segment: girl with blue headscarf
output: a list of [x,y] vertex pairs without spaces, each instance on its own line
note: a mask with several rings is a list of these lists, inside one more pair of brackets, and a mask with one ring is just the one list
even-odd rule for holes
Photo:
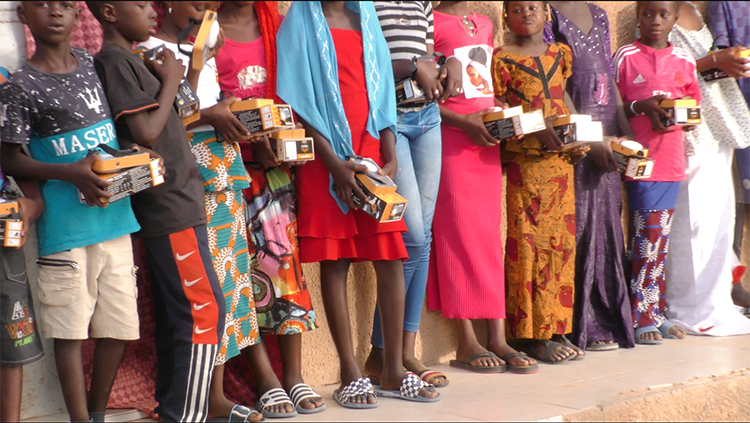
[[437,401],[440,397],[434,389],[416,376],[405,372],[402,361],[402,346],[404,303],[404,281],[402,261],[408,257],[401,234],[406,230],[404,222],[380,223],[353,205],[352,196],[365,197],[355,182],[354,174],[367,168],[348,162],[347,157],[354,154],[373,159],[382,169],[382,173],[394,178],[398,166],[395,150],[396,105],[394,83],[389,51],[371,2],[330,2],[294,2],[284,20],[277,36],[278,54],[277,95],[293,108],[314,140],[317,159],[300,168],[297,177],[299,243],[301,262],[320,262],[323,301],[333,339],[340,359],[342,385],[334,394],[334,399],[346,408],[373,408],[377,406],[374,389],[369,380],[363,377],[353,352],[346,292],[347,275],[351,262],[371,261],[375,270],[384,337],[385,364],[378,395],[423,402]]

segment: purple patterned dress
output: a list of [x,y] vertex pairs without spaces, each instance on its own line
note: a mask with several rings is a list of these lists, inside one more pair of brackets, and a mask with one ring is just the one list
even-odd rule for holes
[[[583,348],[596,341],[613,340],[623,347],[632,347],[634,343],[633,327],[625,273],[626,257],[621,219],[622,205],[622,186],[619,172],[605,172],[588,157],[582,160],[575,166],[576,232],[577,251],[576,260],[574,320],[571,342]],[[567,83],[567,91],[579,113],[592,115],[593,120],[602,121],[605,135],[618,135],[616,120],[617,103],[612,64],[608,18],[605,11],[593,4],[588,3],[594,23],[588,35],[584,34],[577,26],[556,9],[552,7],[552,23],[545,28],[545,42],[564,42],[571,47],[573,54],[573,72]]]

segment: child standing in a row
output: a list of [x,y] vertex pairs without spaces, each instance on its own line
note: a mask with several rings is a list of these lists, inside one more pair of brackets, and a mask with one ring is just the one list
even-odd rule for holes
[[[503,156],[507,161],[507,191],[508,231],[505,261],[506,265],[508,332],[532,357],[553,364],[583,357],[584,352],[565,337],[572,330],[576,244],[575,203],[573,161],[582,156],[575,153],[558,153],[562,148],[562,142],[551,127],[550,118],[547,129],[525,137],[522,141],[509,141],[504,144]],[[542,109],[546,118],[570,114],[571,109],[566,102],[565,88],[572,69],[572,51],[562,43],[546,44],[543,39],[546,1],[525,2],[504,1],[504,20],[516,37],[514,43],[498,48],[493,57],[492,71],[496,97],[512,106],[523,106],[525,111]]]
[[384,174],[393,177],[398,166],[395,151],[396,115],[394,84],[389,51],[372,4],[368,2],[294,2],[284,20],[278,34],[278,44],[285,47],[279,51],[278,95],[294,109],[314,140],[317,159],[300,168],[298,181],[300,250],[302,262],[320,262],[322,292],[326,313],[341,364],[341,387],[334,392],[334,399],[346,408],[372,408],[378,406],[370,380],[363,377],[353,352],[346,296],[347,275],[351,261],[371,261],[376,272],[384,342],[384,364],[379,394],[424,401],[436,401],[440,395],[414,374],[407,375],[403,367],[402,355],[404,298],[403,260],[408,257],[400,233],[406,229],[403,222],[379,223],[361,210],[354,209],[352,195],[365,199],[355,180],[354,173],[367,168],[347,161],[347,156],[356,154],[373,159],[380,165]]
[[665,127],[661,121],[662,116],[668,115],[658,102],[666,98],[675,99],[689,97],[700,101],[700,90],[697,82],[695,61],[692,54],[669,43],[668,37],[679,15],[679,1],[664,2],[637,2],[637,14],[641,35],[640,39],[619,49],[615,56],[615,80],[623,97],[636,140],[649,150],[649,154],[657,163],[648,181],[626,180],[630,214],[630,233],[629,247],[632,263],[630,278],[630,292],[636,342],[642,344],[662,344],[662,337],[685,337],[685,333],[666,319],[665,281],[664,277],[672,218],[681,182],[685,179],[685,152],[683,128],[679,126]]

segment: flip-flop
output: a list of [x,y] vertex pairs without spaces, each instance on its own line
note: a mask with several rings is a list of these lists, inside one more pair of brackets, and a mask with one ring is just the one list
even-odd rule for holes
[[484,367],[471,365],[470,362],[478,358],[486,357],[491,358],[500,358],[491,352],[484,352],[475,354],[461,361],[457,360],[450,360],[450,366],[478,373],[503,373],[507,371],[507,365],[495,366],[490,366]]
[[563,340],[562,344],[567,347],[571,349],[575,352],[575,356],[571,359],[575,361],[581,360],[585,358],[585,351],[584,349],[584,354],[579,354],[575,351],[580,348],[571,342],[565,335],[561,335],[562,340]]
[[677,326],[668,320],[664,320],[664,321],[658,328],[659,331],[664,339],[682,339],[677,336],[670,333],[668,332],[671,328]]
[[433,398],[424,397],[419,395],[420,390],[424,387],[432,387],[432,385],[425,382],[412,372],[407,372],[406,376],[403,380],[399,390],[386,390],[379,387],[374,387],[375,394],[379,397],[400,399],[409,401],[425,403],[433,403],[441,400],[441,394],[438,393],[437,397]]
[[[534,342],[530,342],[523,348],[528,355],[540,361],[554,365],[563,363],[574,359],[577,354],[572,354],[560,360],[556,361],[552,361],[553,350],[557,348],[558,345],[563,347],[563,344],[550,340],[536,340]],[[534,347],[535,342],[540,342],[544,344],[545,348],[543,354],[537,354]]]
[[600,352],[605,351],[611,351],[619,349],[619,345],[615,342],[598,344],[594,342],[590,342],[587,346],[585,350],[588,351]]
[[[250,417],[254,414],[261,414],[259,411],[243,405],[235,404],[232,409],[228,418],[217,418],[207,419],[206,422],[211,423],[246,423]],[[260,421],[264,421],[263,416]]]
[[338,389],[334,390],[333,395],[334,400],[340,405],[345,408],[356,409],[373,409],[378,407],[378,403],[371,404],[367,403],[363,404],[353,403],[349,402],[350,399],[357,396],[369,394],[376,396],[371,382],[368,378],[362,377],[351,382],[340,391]]
[[[432,385],[437,388],[441,388],[447,386],[450,382],[447,377],[443,372],[428,369],[422,372],[419,376],[421,380]],[[444,379],[443,382],[435,383],[428,381],[433,378],[438,378],[441,377]]]
[[313,414],[325,410],[326,406],[325,403],[319,407],[308,409],[301,406],[302,401],[309,398],[322,398],[322,396],[313,391],[310,386],[304,383],[299,383],[292,387],[289,392],[292,402],[296,410],[300,414]]
[[539,372],[539,367],[538,363],[531,364],[524,366],[515,366],[510,364],[509,360],[516,357],[522,360],[527,360],[528,358],[527,354],[523,352],[516,352],[510,353],[499,358],[506,362],[507,370],[508,372],[518,374],[531,374]]
[[294,405],[285,391],[280,388],[273,388],[262,395],[256,404],[257,410],[262,413],[265,418],[287,418],[297,416],[297,411],[293,411],[288,413],[284,413],[272,412],[267,409],[270,407],[276,405],[287,403]]
[[647,325],[649,326],[640,327],[635,329],[635,341],[637,344],[650,345],[658,345],[663,344],[663,340],[647,339],[641,339],[640,336],[641,334],[653,332],[661,332],[653,325]]

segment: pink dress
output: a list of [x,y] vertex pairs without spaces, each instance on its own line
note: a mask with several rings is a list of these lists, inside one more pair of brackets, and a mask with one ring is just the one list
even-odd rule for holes
[[[428,309],[440,309],[445,318],[472,319],[505,319],[504,265],[501,232],[502,210],[502,171],[499,147],[480,148],[459,129],[442,123],[442,162],[440,183],[433,223],[433,240],[427,289]],[[493,48],[493,30],[491,20],[476,14],[470,16],[477,29],[473,36],[462,26],[460,17],[434,12],[435,50],[447,56],[453,55],[463,63],[463,93],[445,102],[442,106],[459,114],[469,114],[493,107],[494,98],[490,67]]]

